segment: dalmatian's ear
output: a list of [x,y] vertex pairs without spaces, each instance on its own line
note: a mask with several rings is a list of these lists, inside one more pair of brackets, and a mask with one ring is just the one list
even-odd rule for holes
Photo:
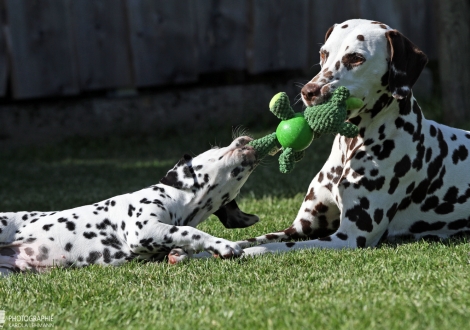
[[325,44],[327,40],[331,34],[333,30],[336,25],[336,24],[332,26],[327,30],[327,31],[325,35]]
[[259,221],[259,217],[255,215],[245,213],[240,210],[235,200],[232,201],[221,207],[214,213],[219,219],[225,227],[230,229],[237,228],[243,228],[248,227],[254,224]]
[[[188,163],[192,160],[192,156],[185,154],[178,162],[172,170],[168,171],[166,175],[160,180],[160,183],[179,189],[181,189],[185,186],[184,179],[185,178],[180,178],[178,175],[178,168],[183,167],[187,167],[189,172],[191,171],[189,166]],[[184,170],[183,168],[183,172],[184,174]]]
[[193,157],[192,156],[188,154],[184,154],[183,156],[176,165],[177,166],[181,166],[185,165],[192,160]]
[[420,74],[428,61],[427,56],[416,46],[408,39],[396,30],[392,30],[385,33],[388,43],[388,50],[390,58],[389,67],[389,75],[388,80],[389,88],[394,98],[399,99],[405,98],[411,92],[411,88],[417,80]]

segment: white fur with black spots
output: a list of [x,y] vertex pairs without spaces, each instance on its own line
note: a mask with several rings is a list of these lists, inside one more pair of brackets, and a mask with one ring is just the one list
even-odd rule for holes
[[214,237],[194,228],[212,214],[216,215],[227,228],[243,228],[254,224],[259,220],[257,216],[244,213],[239,209],[234,199],[243,185],[258,163],[255,150],[246,144],[253,139],[245,136],[235,139],[228,147],[211,149],[195,157],[185,155],[166,175],[159,183],[133,193],[118,196],[93,204],[56,212],[18,212],[0,213],[0,276],[20,271],[30,271],[39,272],[54,266],[80,267],[92,264],[112,265],[117,266],[131,259],[154,260],[163,260],[166,255],[173,264],[177,259],[177,252],[180,248],[189,253],[205,251],[222,258],[240,257],[243,252],[239,245],[221,238]]
[[338,86],[346,86],[353,96],[363,99],[364,107],[348,112],[348,120],[359,127],[361,133],[354,139],[336,135],[329,158],[309,186],[308,192],[292,225],[284,230],[238,242],[244,249],[246,256],[311,248],[325,248],[332,249],[374,247],[383,239],[390,240],[403,236],[415,239],[441,239],[470,233],[470,177],[467,173],[470,166],[470,132],[442,125],[425,119],[417,102],[413,96],[412,88],[427,62],[425,54],[399,32],[380,22],[358,19],[353,19],[333,26],[326,34],[325,43],[320,50],[321,72],[302,88],[302,98],[306,105],[323,103]]

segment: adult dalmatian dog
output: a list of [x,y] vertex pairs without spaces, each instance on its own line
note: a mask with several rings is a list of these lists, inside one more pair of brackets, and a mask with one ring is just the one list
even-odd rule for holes
[[254,149],[246,144],[253,139],[247,137],[238,137],[228,147],[211,149],[193,158],[187,154],[157,184],[133,193],[117,196],[94,204],[57,212],[20,212],[0,213],[0,276],[19,271],[41,271],[54,266],[74,266],[79,267],[92,264],[119,265],[131,259],[162,260],[168,253],[170,262],[177,262],[180,256],[175,246],[189,253],[204,250],[223,258],[240,257],[244,251],[237,244],[221,238],[214,237],[194,228],[212,214],[216,215],[227,228],[240,228],[250,226],[259,220],[257,216],[244,213],[239,209],[234,199],[243,185],[258,163]]
[[321,72],[301,89],[303,102],[307,105],[323,103],[338,86],[346,86],[353,96],[361,98],[364,102],[363,107],[348,114],[348,120],[359,127],[361,133],[355,138],[336,137],[329,157],[321,170],[313,179],[299,211],[292,225],[288,229],[239,242],[242,247],[258,244],[265,244],[244,249],[245,255],[253,255],[310,248],[360,248],[376,246],[382,239],[391,239],[401,236],[417,239],[425,238],[440,239],[470,233],[470,132],[449,127],[425,119],[417,102],[413,96],[412,88],[427,62],[425,54],[399,32],[380,22],[358,19],[353,19],[333,26],[327,31],[324,44],[320,50]]

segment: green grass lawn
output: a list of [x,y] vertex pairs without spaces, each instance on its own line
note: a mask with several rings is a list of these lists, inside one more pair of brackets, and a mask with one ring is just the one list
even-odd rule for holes
[[[22,274],[0,279],[0,309],[5,311],[7,329],[16,325],[7,318],[16,315],[34,315],[52,317],[53,322],[44,322],[57,328],[108,329],[364,329],[457,329],[468,327],[470,316],[470,284],[469,243],[463,239],[447,242],[416,242],[399,245],[386,244],[374,249],[332,251],[328,250],[308,250],[241,260],[195,260],[175,266],[159,263],[131,263],[119,268],[93,266],[81,269],[57,269],[42,275]],[[224,145],[230,142],[230,131],[210,131],[210,135],[195,134],[168,138],[133,137],[90,140],[72,139],[52,147],[24,148],[0,154],[0,211],[37,210],[45,211],[69,208],[102,200],[114,195],[136,190],[156,183],[184,152],[197,154],[210,147],[210,143]],[[276,159],[267,160],[252,176],[242,190],[238,205],[246,212],[259,214],[261,222],[247,229],[226,230],[214,216],[198,228],[216,236],[237,240],[285,228],[291,224],[310,181],[328,155],[333,137],[324,137],[314,143],[291,175],[278,174]]]

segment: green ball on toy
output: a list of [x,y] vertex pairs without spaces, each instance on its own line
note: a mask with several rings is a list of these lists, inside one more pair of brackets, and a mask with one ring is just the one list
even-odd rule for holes
[[279,142],[283,148],[291,148],[295,151],[301,151],[305,149],[310,145],[314,138],[314,134],[308,123],[304,117],[302,113],[296,113],[293,118],[281,121],[276,130],[276,135]]

